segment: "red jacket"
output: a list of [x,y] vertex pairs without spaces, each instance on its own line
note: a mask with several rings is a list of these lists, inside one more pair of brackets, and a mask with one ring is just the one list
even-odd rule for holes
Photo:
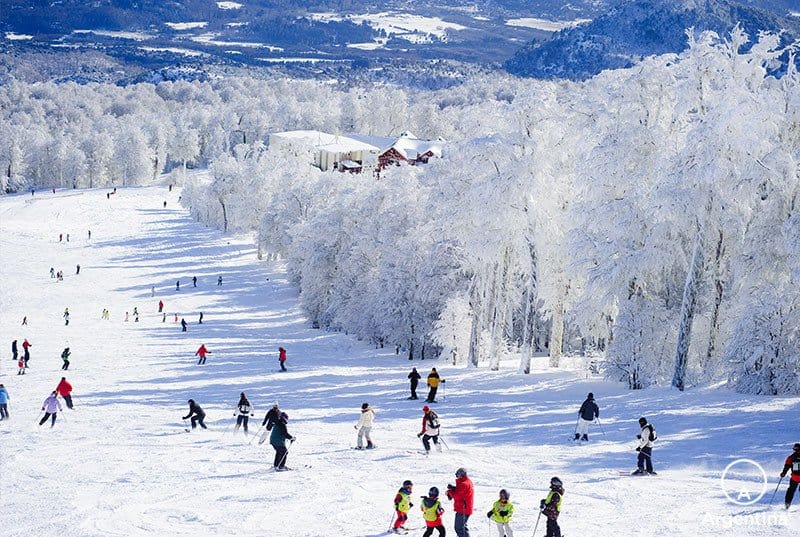
[[454,503],[454,512],[466,515],[471,515],[473,511],[474,488],[472,483],[468,476],[464,476],[456,479],[456,485],[454,489],[448,490],[447,494],[448,498],[452,499]]
[[800,464],[800,455],[793,454],[786,458],[785,464],[782,475],[784,475],[788,472],[791,472],[790,480],[794,482],[800,482],[800,471],[795,471],[794,464]]
[[281,347],[280,349],[279,347],[279,361],[281,362],[285,362],[287,358],[286,354],[286,350]]
[[28,347],[33,346],[25,339],[22,345],[22,347],[25,349],[30,348]]
[[199,356],[202,358],[206,356],[206,354],[210,354],[210,350],[209,352],[204,345],[203,343],[194,355]]
[[63,397],[64,396],[70,395],[73,388],[69,382],[64,379],[62,379],[55,390]]

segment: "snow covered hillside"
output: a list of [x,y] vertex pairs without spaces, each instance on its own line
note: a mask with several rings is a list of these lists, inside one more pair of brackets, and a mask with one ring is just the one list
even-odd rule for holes
[[[473,536],[490,536],[487,514],[501,487],[509,490],[516,509],[512,523],[517,535],[531,535],[550,477],[559,475],[567,489],[559,522],[567,537],[633,534],[647,536],[788,536],[800,533],[800,503],[783,510],[784,481],[772,508],[768,505],[792,442],[800,441],[800,397],[750,397],[718,389],[679,392],[662,388],[634,391],[577,373],[583,368],[549,370],[543,357],[530,375],[516,374],[515,365],[503,363],[500,371],[449,366],[441,361],[410,362],[389,349],[375,349],[346,335],[313,330],[300,311],[297,293],[288,283],[281,263],[258,262],[251,237],[224,235],[194,222],[178,204],[180,191],[156,186],[107,190],[69,190],[0,197],[0,332],[5,350],[0,361],[0,380],[10,392],[10,419],[0,422],[0,527],[4,536],[91,536],[124,535],[374,537],[385,533],[392,519],[394,494],[406,478],[415,483],[409,527],[422,528],[419,496],[435,485],[443,490],[463,465],[475,483],[475,513],[469,521]],[[273,448],[232,431],[234,408],[243,390],[256,408],[250,431],[257,429],[275,399],[289,416],[288,431],[297,438],[288,455],[289,472],[272,471]],[[425,391],[420,385],[420,401],[409,401],[407,375],[413,364],[424,377],[434,365],[446,381],[436,404],[448,450],[425,457],[418,439]],[[635,439],[641,414],[655,424],[659,437],[653,454],[657,477],[621,477],[618,471],[635,469]],[[43,401],[64,374],[74,387],[75,409],[59,412],[55,427],[38,426]],[[571,443],[579,406],[589,390],[598,398],[602,428],[592,425],[588,445]],[[355,451],[355,426],[363,401],[377,409],[373,451]],[[766,494],[751,505],[739,505],[725,496],[747,503],[740,491],[762,492],[761,476],[745,465],[721,480],[724,468],[739,458],[753,459],[767,470]],[[207,413],[208,430],[183,431],[188,398],[196,400]],[[11,341],[32,343],[28,373],[20,376],[10,354]],[[278,372],[278,346],[288,349],[287,373]],[[205,366],[198,366],[195,352],[202,343],[211,351]],[[63,373],[60,352],[67,346],[72,350],[71,368]],[[452,503],[445,501],[447,534],[454,534]],[[63,282],[50,277],[50,267],[64,272]],[[174,315],[189,323],[184,334]],[[159,299],[165,303],[166,319],[158,312]],[[62,319],[66,307],[71,312],[69,326]],[[103,308],[110,310],[110,320],[100,319]],[[545,535],[542,520],[536,535]]]

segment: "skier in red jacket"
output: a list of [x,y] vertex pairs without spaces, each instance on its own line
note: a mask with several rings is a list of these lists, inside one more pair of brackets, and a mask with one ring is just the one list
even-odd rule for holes
[[200,357],[198,363],[198,365],[204,365],[206,362],[206,355],[211,353],[212,352],[208,351],[204,344],[201,344],[195,355]]
[[73,409],[73,405],[71,395],[72,389],[72,385],[62,376],[61,380],[57,386],[56,391],[64,400],[68,409]]
[[785,497],[785,508],[789,509],[793,499],[796,490],[800,484],[800,443],[795,443],[793,446],[793,452],[786,460],[782,473],[780,474],[782,478],[789,472],[791,472],[790,482]]
[[469,531],[467,524],[469,517],[473,511],[474,489],[473,484],[467,474],[465,469],[463,467],[456,469],[456,486],[447,484],[447,497],[453,500],[454,504],[455,520],[455,530],[458,537],[469,537]]
[[281,371],[287,371],[285,364],[287,357],[286,351],[283,347],[279,347],[279,361],[281,369]]

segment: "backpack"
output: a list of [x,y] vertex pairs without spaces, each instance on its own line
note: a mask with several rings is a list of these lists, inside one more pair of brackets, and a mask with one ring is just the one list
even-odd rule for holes
[[430,426],[430,428],[439,428],[440,425],[438,416],[434,411],[430,411],[429,414],[428,418],[428,422]]
[[658,437],[654,427],[651,423],[646,426],[650,428],[650,432],[648,440],[651,442],[656,441]]

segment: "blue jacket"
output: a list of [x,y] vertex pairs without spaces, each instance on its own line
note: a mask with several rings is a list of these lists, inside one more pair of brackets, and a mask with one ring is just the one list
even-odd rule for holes
[[581,418],[587,421],[593,421],[597,417],[599,417],[599,408],[593,399],[587,399],[583,403],[579,411]]
[[10,398],[7,391],[5,387],[1,388],[0,389],[0,404],[6,404]]
[[270,437],[270,444],[274,446],[285,447],[287,440],[292,440],[293,438],[288,432],[286,424],[283,420],[279,420],[274,423]]

